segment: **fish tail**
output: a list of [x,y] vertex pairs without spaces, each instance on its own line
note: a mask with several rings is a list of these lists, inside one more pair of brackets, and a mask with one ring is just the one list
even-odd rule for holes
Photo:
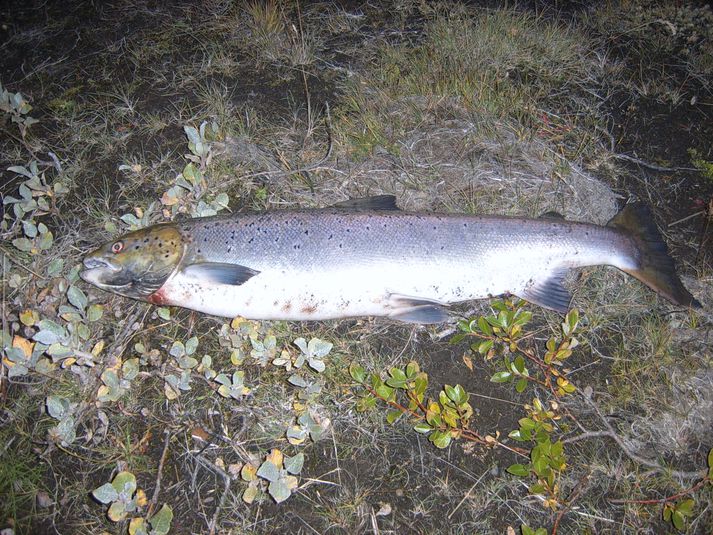
[[606,225],[623,231],[634,240],[638,247],[638,254],[636,260],[636,267],[622,269],[674,303],[679,305],[700,308],[700,304],[684,286],[675,271],[675,265],[661,234],[654,222],[654,218],[648,207],[640,203],[633,203],[626,206]]

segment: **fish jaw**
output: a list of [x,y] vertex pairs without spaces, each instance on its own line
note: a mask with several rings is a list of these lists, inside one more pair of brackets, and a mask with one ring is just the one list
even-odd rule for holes
[[83,262],[86,269],[80,272],[80,277],[87,282],[101,289],[131,298],[145,300],[160,289],[178,268],[185,254],[185,243],[179,230],[173,224],[161,224],[127,234],[114,241],[106,243],[86,256]]

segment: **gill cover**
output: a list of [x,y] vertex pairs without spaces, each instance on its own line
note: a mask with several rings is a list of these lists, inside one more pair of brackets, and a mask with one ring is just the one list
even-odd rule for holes
[[185,248],[183,239],[178,229],[172,224],[160,224],[127,234],[114,241],[105,244],[85,257],[84,264],[87,269],[81,272],[80,276],[86,281],[102,289],[137,299],[145,299],[160,288],[180,264]]

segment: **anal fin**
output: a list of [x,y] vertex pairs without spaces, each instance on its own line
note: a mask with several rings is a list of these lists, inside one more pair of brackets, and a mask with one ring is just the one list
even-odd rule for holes
[[183,273],[188,276],[206,282],[238,286],[242,284],[260,272],[239,264],[220,263],[203,262],[189,265],[183,268]]
[[517,293],[520,298],[543,307],[551,309],[564,314],[569,310],[569,306],[572,299],[571,295],[563,284],[563,279],[567,273],[567,269],[560,269],[553,272],[547,277],[540,280],[533,280],[522,291]]
[[451,318],[445,308],[448,305],[435,300],[406,296],[398,294],[390,294],[387,300],[388,306],[392,311],[388,316],[396,320],[410,323],[429,324],[442,323],[447,321]]

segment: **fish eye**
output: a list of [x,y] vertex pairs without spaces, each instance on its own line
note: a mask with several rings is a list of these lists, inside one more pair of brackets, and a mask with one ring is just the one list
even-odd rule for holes
[[118,253],[122,251],[124,247],[124,243],[121,241],[117,241],[112,245],[111,250],[114,253]]

